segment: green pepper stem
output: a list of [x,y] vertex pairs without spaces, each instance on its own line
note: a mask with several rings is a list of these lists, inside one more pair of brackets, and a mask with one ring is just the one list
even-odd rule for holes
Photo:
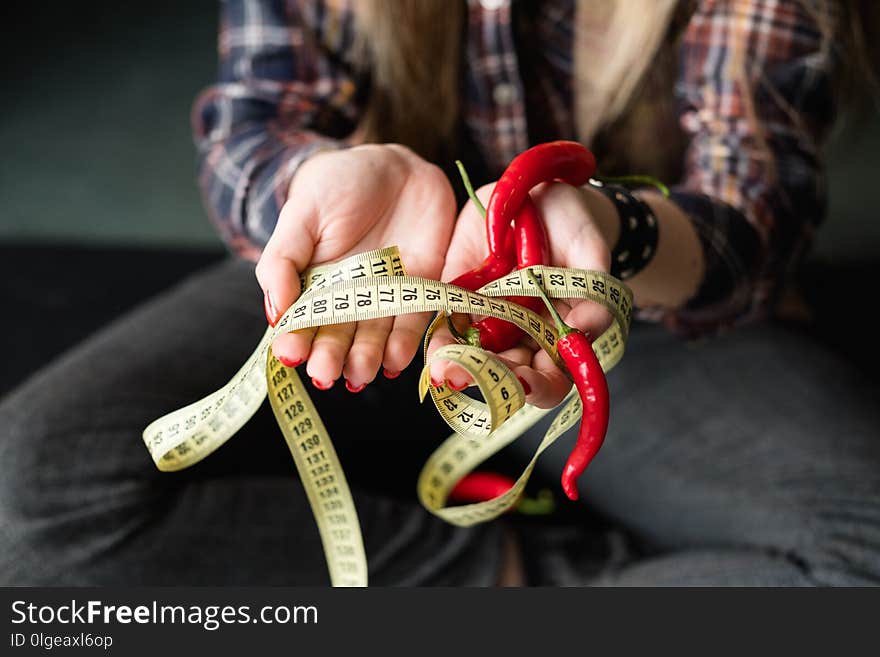
[[670,190],[665,184],[658,179],[650,176],[640,175],[628,175],[626,176],[594,176],[594,179],[603,183],[627,185],[632,185],[643,184],[652,186],[657,188],[663,196],[668,198],[670,195]]
[[553,319],[560,337],[568,335],[572,333],[576,330],[569,326],[565,323],[552,303],[538,280],[530,269],[525,269],[529,279],[536,287],[542,300],[545,304]]
[[517,512],[526,515],[550,515],[555,509],[555,502],[552,493],[546,489],[541,489],[535,498],[522,497],[516,507]]
[[486,209],[476,195],[469,177],[463,164],[460,160],[456,160],[455,163],[460,173],[461,178],[469,197],[484,219],[486,215]]
[[451,315],[446,314],[446,321],[448,329],[457,342],[461,344],[469,344],[467,339],[457,328],[452,320]]

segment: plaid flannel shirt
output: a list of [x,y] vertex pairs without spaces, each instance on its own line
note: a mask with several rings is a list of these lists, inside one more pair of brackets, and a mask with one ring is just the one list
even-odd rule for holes
[[[782,277],[802,253],[826,208],[819,147],[833,119],[830,90],[831,56],[821,49],[820,29],[796,0],[699,0],[681,39],[676,90],[679,123],[689,140],[683,177],[673,189],[672,198],[691,218],[703,245],[707,268],[700,290],[684,309],[665,316],[669,324],[689,333],[703,332],[764,315]],[[367,82],[355,73],[353,0],[226,0],[222,5],[219,37],[220,81],[199,95],[193,109],[193,127],[199,154],[199,179],[206,207],[230,249],[255,260],[273,231],[290,180],[300,163],[318,149],[343,147],[365,106]],[[533,24],[528,49],[517,47],[511,14],[521,8],[517,0],[468,0],[463,124],[495,179],[517,153],[530,146],[530,137],[576,139],[573,116],[573,36],[574,0],[546,0],[532,6]],[[732,78],[731,38],[746,39],[748,87]],[[522,76],[525,66],[531,71],[529,87]],[[762,143],[769,147],[773,157],[768,161]],[[659,319],[648,310],[642,317]]]

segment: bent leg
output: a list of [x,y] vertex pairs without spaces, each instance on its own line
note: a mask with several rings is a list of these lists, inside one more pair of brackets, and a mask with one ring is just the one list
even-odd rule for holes
[[[603,583],[719,583],[855,585],[880,583],[880,437],[876,390],[851,367],[802,334],[780,326],[756,326],[698,343],[681,342],[657,326],[635,328],[625,358],[609,376],[612,405],[611,425],[604,447],[579,481],[583,502],[622,524],[660,555],[602,578]],[[573,439],[570,435],[555,445],[540,465],[543,475],[556,482]]]
[[[267,404],[230,442],[202,462],[180,473],[161,473],[155,468],[141,439],[142,428],[159,416],[202,397],[225,384],[257,343],[265,328],[260,291],[248,263],[230,261],[199,274],[120,319],[32,377],[0,403],[0,582],[19,585],[196,584],[326,584],[329,580],[316,526],[289,454]],[[461,530],[445,525],[418,506],[412,485],[407,498],[395,499],[377,484],[373,467],[359,472],[357,456],[369,453],[373,440],[381,445],[384,428],[377,407],[395,393],[414,402],[399,405],[419,451],[428,451],[448,433],[427,407],[419,409],[415,393],[402,394],[382,380],[367,396],[311,393],[333,437],[350,480],[365,539],[372,584],[492,584],[498,568],[500,533],[492,528]],[[205,333],[201,323],[214,327]]]

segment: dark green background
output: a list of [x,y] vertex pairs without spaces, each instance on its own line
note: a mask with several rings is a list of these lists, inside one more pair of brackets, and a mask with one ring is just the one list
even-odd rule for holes
[[0,113],[0,142],[3,146],[0,164],[0,240],[22,239],[133,244],[221,246],[203,210],[195,180],[195,162],[189,120],[190,107],[197,92],[212,82],[216,69],[216,39],[218,3],[207,0],[159,1],[144,3],[103,1],[82,3],[30,3],[27,13],[4,27],[4,60],[14,62],[8,70]]

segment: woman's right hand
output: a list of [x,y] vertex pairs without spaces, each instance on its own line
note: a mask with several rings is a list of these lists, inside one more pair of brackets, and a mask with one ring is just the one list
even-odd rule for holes
[[[276,227],[257,264],[256,276],[266,296],[267,317],[274,322],[300,295],[299,273],[312,266],[335,261],[364,251],[397,245],[409,274],[439,280],[456,216],[455,196],[443,172],[401,145],[359,145],[345,150],[320,152],[310,157],[297,169]],[[308,361],[306,370],[318,387],[327,388],[343,374],[349,389],[357,392],[374,379],[381,365],[389,376],[394,376],[412,362],[431,314],[421,313],[299,331],[278,336],[273,344],[273,354],[288,365]]]

